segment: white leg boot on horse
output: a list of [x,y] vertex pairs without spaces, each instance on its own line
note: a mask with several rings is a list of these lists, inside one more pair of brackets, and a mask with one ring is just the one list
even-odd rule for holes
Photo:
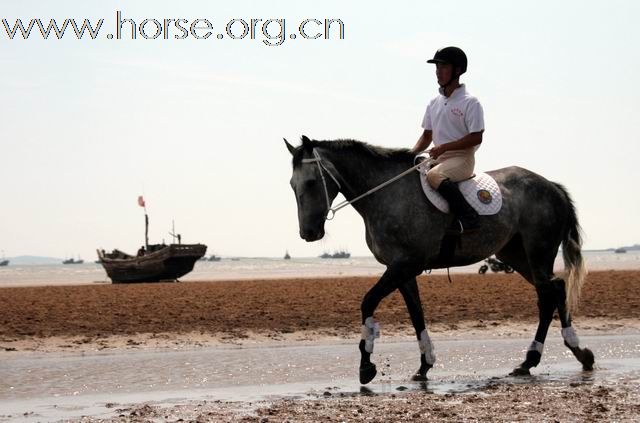
[[540,363],[549,326],[552,321],[554,312],[557,307],[556,298],[550,284],[543,284],[536,289],[538,296],[539,322],[538,327],[533,341],[527,351],[525,361],[518,366],[511,374],[516,376],[529,375],[531,367],[535,367]]
[[420,350],[420,366],[418,370],[412,377],[413,381],[427,381],[427,373],[433,366],[436,360],[434,348],[426,328],[422,306],[416,279],[412,278],[404,284],[398,287],[405,301],[412,323],[414,327]]
[[587,348],[580,348],[579,343],[579,339],[572,325],[570,314],[567,309],[566,304],[565,281],[561,279],[553,280],[556,285],[556,291],[561,293],[559,299],[558,312],[562,328],[561,333],[566,347],[570,349],[575,357],[582,365],[584,371],[592,371],[595,360],[593,352]]
[[[373,344],[374,340],[379,334],[373,319],[374,311],[382,300],[396,289],[405,290],[406,281],[413,281],[415,288],[409,287],[407,292],[415,290],[417,293],[417,284],[415,284],[415,279],[422,271],[421,267],[415,263],[401,262],[389,266],[380,279],[367,293],[363,299],[361,307],[363,327],[362,330],[362,338],[359,345],[359,349],[361,353],[361,359],[359,373],[360,384],[367,384],[375,377],[377,372],[375,364],[371,362],[370,358],[373,351]],[[419,304],[419,297],[417,305],[412,303],[411,307],[413,311],[412,320],[416,319],[421,321],[421,332],[424,328],[421,305],[418,313],[417,308]],[[425,377],[428,369],[425,368],[423,372]]]
[[558,278],[553,278],[549,283],[538,289],[539,325],[534,339],[527,352],[525,361],[518,366],[512,373],[513,376],[530,375],[530,369],[537,366],[540,362],[547,333],[555,311],[557,308],[562,328],[561,333],[564,339],[564,343],[572,352],[576,358],[582,365],[584,371],[592,371],[595,360],[592,351],[587,348],[580,348],[579,343],[579,339],[575,331],[571,325],[571,320],[570,315],[567,310],[566,301],[565,280]]

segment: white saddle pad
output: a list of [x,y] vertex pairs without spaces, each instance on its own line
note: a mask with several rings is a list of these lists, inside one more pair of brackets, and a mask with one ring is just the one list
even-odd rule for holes
[[[502,204],[502,195],[499,187],[493,178],[485,173],[477,173],[474,178],[463,181],[458,184],[460,190],[467,201],[480,215],[493,215],[500,211]],[[420,172],[420,180],[424,191],[428,199],[442,212],[449,213],[449,204],[439,193],[430,186],[426,179],[426,174],[430,167],[429,159],[416,169]]]

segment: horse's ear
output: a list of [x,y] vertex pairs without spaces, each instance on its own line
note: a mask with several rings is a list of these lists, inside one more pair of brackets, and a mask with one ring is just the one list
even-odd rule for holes
[[303,147],[311,143],[311,141],[306,135],[302,135],[301,139]]
[[292,155],[294,154],[295,148],[289,143],[288,142],[284,137],[283,139],[287,148]]

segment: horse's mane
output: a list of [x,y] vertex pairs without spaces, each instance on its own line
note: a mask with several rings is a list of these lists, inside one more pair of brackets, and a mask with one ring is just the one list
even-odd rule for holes
[[365,142],[349,139],[323,140],[312,140],[303,135],[301,145],[297,147],[293,153],[293,165],[295,166],[301,163],[305,151],[310,151],[315,147],[348,154],[359,154],[374,158],[388,160],[396,162],[412,162],[415,156],[409,149],[394,149],[371,145]]

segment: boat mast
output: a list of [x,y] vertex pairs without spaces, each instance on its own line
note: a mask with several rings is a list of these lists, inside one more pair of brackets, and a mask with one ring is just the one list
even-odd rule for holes
[[145,248],[147,251],[149,250],[148,233],[149,220],[148,217],[146,210],[146,206],[145,209]]
[[173,239],[173,243],[175,244],[177,237],[178,243],[179,244],[181,244],[181,236],[180,234],[176,234],[175,229],[175,222],[176,221],[172,220],[172,232],[169,232]]
[[144,196],[139,196],[138,199],[138,205],[144,209],[145,217],[145,248],[148,252],[149,245],[148,240],[148,230],[149,222],[148,215],[146,209],[146,203],[143,197]]

